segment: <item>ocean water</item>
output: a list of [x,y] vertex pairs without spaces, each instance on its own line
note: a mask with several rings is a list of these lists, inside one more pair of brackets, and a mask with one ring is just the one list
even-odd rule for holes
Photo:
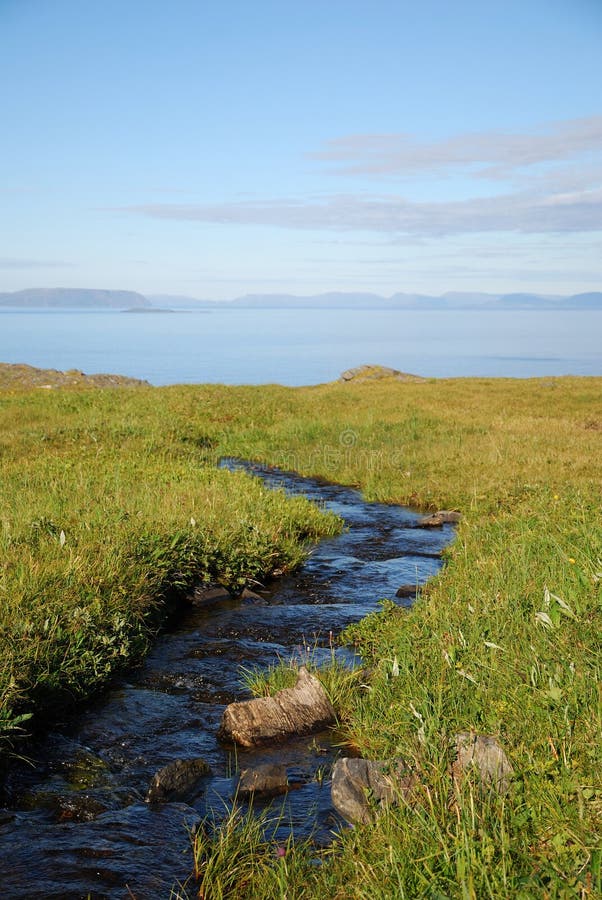
[[287,385],[315,384],[336,379],[343,370],[365,363],[380,364],[429,377],[489,376],[524,377],[555,375],[602,375],[602,311],[463,311],[243,309],[227,308],[206,312],[131,313],[115,311],[0,311],[0,361],[64,370],[76,368],[88,373],[108,372],[143,378],[156,385],[209,382],[231,384],[281,383]]

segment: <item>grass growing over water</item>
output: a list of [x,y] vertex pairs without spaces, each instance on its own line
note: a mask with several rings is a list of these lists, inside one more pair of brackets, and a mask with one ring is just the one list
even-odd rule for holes
[[[239,455],[361,486],[368,498],[462,510],[464,517],[444,570],[410,612],[390,606],[347,632],[373,670],[369,687],[341,693],[339,716],[351,740],[366,757],[401,756],[420,770],[424,786],[420,803],[391,810],[374,826],[352,829],[324,854],[291,845],[279,856],[249,821],[232,823],[233,836],[196,840],[197,871],[205,897],[522,897],[592,897],[601,895],[600,821],[602,816],[600,666],[602,380],[569,378],[520,381],[471,379],[422,383],[335,384],[306,389],[197,387],[2,395],[0,445],[4,488],[1,591],[5,705],[9,718],[51,691],[80,693],[90,688],[103,666],[123,659],[147,640],[146,623],[170,585],[204,571],[235,583],[296,562],[301,538],[335,527],[301,503],[271,498],[249,479],[212,470],[218,455]],[[499,735],[515,768],[515,784],[506,798],[492,796],[470,780],[455,797],[448,770],[450,738],[469,729]],[[79,661],[85,649],[92,654],[87,677],[56,675]],[[93,617],[77,645],[85,610]],[[231,864],[228,838],[236,844],[236,872]]]

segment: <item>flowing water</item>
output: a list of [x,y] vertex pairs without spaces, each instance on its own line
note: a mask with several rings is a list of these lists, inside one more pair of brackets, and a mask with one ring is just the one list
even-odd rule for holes
[[[205,818],[220,820],[231,806],[237,786],[236,770],[270,762],[285,763],[291,791],[271,802],[281,821],[275,836],[283,840],[292,828],[296,836],[311,835],[323,844],[341,824],[331,804],[328,773],[338,751],[329,732],[296,738],[275,746],[249,751],[220,745],[216,736],[225,704],[248,697],[241,679],[241,668],[263,668],[283,659],[328,661],[333,653],[333,637],[346,625],[379,608],[382,598],[394,599],[400,585],[420,585],[440,569],[442,548],[454,537],[451,524],[438,529],[418,529],[419,513],[399,506],[367,502],[353,489],[231,460],[227,467],[241,467],[261,477],[267,486],[305,495],[344,518],[346,530],[339,536],[320,542],[297,574],[276,581],[254,598],[222,601],[209,607],[193,608],[179,625],[159,639],[142,666],[123,677],[109,692],[70,722],[48,733],[33,749],[36,766],[14,766],[6,783],[4,808],[0,809],[0,897],[5,898],[137,898],[141,900],[166,900],[174,883],[190,877],[192,861],[187,832]],[[213,772],[179,801],[148,805],[144,799],[154,773],[175,759],[204,757]],[[351,650],[336,650],[339,659],[355,664]],[[397,600],[401,604],[411,604],[412,596]]]

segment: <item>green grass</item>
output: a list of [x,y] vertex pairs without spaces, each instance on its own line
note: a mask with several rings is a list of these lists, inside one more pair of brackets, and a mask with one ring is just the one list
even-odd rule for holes
[[[375,898],[600,897],[602,790],[600,650],[602,379],[568,378],[519,381],[476,379],[403,383],[334,384],[302,389],[212,386],[0,394],[3,538],[0,589],[6,720],[35,709],[42,696],[85,695],[105,673],[142,650],[174,581],[181,590],[201,573],[236,584],[297,563],[303,539],[337,527],[300,502],[271,497],[248,478],[214,471],[218,455],[237,455],[360,486],[368,498],[413,504],[425,509],[458,508],[464,516],[443,571],[409,612],[390,605],[347,631],[371,670],[369,686],[346,684],[336,697],[341,729],[364,756],[402,756],[421,771],[424,795],[419,805],[392,810],[375,825],[346,831],[325,854],[292,843],[280,858],[252,821],[232,822],[233,833],[196,839],[197,872],[205,897]],[[471,729],[499,736],[517,774],[508,797],[494,798],[469,781],[455,800],[448,770],[452,735]],[[82,653],[90,653],[83,677],[77,672]],[[230,857],[236,847],[235,878]]]
[[365,670],[359,667],[352,669],[337,660],[333,643],[330,664],[316,663],[311,647],[302,660],[297,656],[291,660],[283,659],[266,669],[261,669],[241,667],[241,681],[245,688],[255,697],[265,697],[274,695],[277,691],[294,686],[297,680],[300,666],[303,665],[319,679],[332,705],[342,718],[356,704],[358,692],[362,690],[362,686],[366,678]]
[[173,606],[200,579],[216,579],[234,590],[300,564],[306,541],[338,531],[339,523],[301,498],[291,499],[264,489],[257,480],[213,468],[202,439],[185,426],[179,433],[162,427],[162,415],[149,392],[145,392],[153,424],[133,421],[137,404],[134,392],[106,395],[99,392],[2,400],[2,509],[0,527],[0,741],[9,748],[28,717],[43,718],[99,689],[117,670],[143,654],[155,632]]

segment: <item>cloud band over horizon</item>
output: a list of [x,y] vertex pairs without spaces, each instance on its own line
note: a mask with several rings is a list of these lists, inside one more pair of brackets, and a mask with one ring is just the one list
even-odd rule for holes
[[[531,234],[577,233],[602,230],[602,115],[554,123],[531,134],[500,134],[493,132],[459,135],[436,142],[421,143],[408,135],[358,135],[329,141],[326,150],[311,154],[313,159],[344,164],[335,173],[345,177],[400,175],[417,179],[413,189],[420,188],[419,176],[462,169],[462,198],[453,200],[411,199],[393,190],[368,193],[363,180],[360,191],[336,192],[319,199],[309,197],[198,203],[146,203],[122,207],[118,210],[164,220],[195,221],[215,224],[268,226],[289,229],[339,231],[361,231],[434,238],[465,234],[504,232]],[[479,179],[482,193],[484,178],[494,182],[489,196],[470,196],[474,179]]]

